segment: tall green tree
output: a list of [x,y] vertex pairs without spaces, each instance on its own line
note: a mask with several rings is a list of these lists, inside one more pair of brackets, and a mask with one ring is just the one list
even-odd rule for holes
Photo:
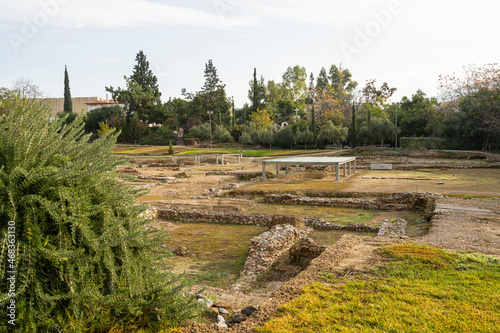
[[[125,331],[135,331],[140,328],[155,332],[184,323],[198,314],[196,301],[182,296],[187,282],[167,271],[161,271],[159,264],[166,254],[160,246],[167,240],[164,233],[148,230],[149,220],[139,216],[147,207],[136,204],[138,192],[119,181],[115,168],[121,163],[112,153],[117,134],[104,135],[89,144],[89,136],[84,134],[81,117],[66,125],[62,119],[50,120],[50,111],[30,101],[13,104],[7,115],[0,118],[0,236],[3,249],[0,254],[0,331],[9,332],[13,327],[7,323],[7,305],[15,299],[16,313],[16,331],[31,332],[106,332],[118,327]],[[11,271],[16,271],[16,297],[8,295]],[[13,239],[15,234],[15,262],[9,262],[8,240]]]
[[264,82],[264,78],[262,75],[258,81],[256,68],[254,68],[253,79],[249,84],[250,88],[248,92],[248,97],[252,103],[251,107],[251,111],[254,112],[260,109],[264,109],[266,106],[265,101],[266,103],[266,86]]
[[352,93],[356,88],[358,84],[357,82],[352,80],[352,75],[349,70],[341,66],[337,67],[336,65],[332,65],[329,71],[329,79],[332,86],[336,92],[338,98],[344,98],[345,100],[346,95]]
[[352,117],[351,124],[349,130],[349,134],[350,144],[352,148],[355,148],[357,145],[356,139],[357,135],[356,122],[356,111],[355,104],[353,101],[352,108]]
[[288,67],[282,77],[282,97],[295,101],[306,97],[307,89],[307,82],[306,84],[307,76],[307,72],[305,68],[298,65],[292,67]]
[[143,92],[148,92],[146,91],[151,90],[154,97],[159,101],[161,97],[161,93],[159,90],[158,82],[157,78],[154,74],[150,67],[149,61],[148,61],[146,56],[141,49],[137,54],[135,59],[136,63],[134,66],[132,75],[129,76],[128,80],[137,82],[140,86]]
[[125,77],[127,88],[122,90],[119,86],[116,90],[111,86],[105,89],[112,94],[113,99],[126,105],[125,110],[127,122],[129,122],[133,114],[137,113],[140,120],[144,122],[154,123],[161,123],[165,120],[163,112],[164,110],[161,100],[161,94],[158,89],[157,78],[149,68],[149,62],[141,49],[136,56],[136,63],[134,67],[132,75]]
[[64,109],[63,107],[64,112],[68,112],[69,113],[73,112],[72,100],[71,95],[69,83],[69,77],[67,69],[67,66],[65,66],[64,81]]
[[323,67],[322,67],[319,74],[317,78],[316,85],[316,89],[323,91],[328,85],[330,85],[328,76],[325,68]]
[[225,86],[219,78],[217,73],[217,69],[214,65],[212,60],[210,58],[205,65],[204,78],[205,76],[205,82],[201,92],[197,93],[193,101],[199,100],[201,112],[206,119],[206,116],[207,111],[213,111],[214,115],[212,116],[213,120],[220,125],[229,125],[231,120],[231,101],[227,97],[225,89]]

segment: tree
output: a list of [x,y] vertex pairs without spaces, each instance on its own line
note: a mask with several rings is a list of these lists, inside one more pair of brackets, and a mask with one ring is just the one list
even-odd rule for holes
[[500,88],[500,69],[498,64],[494,63],[492,64],[488,64],[479,67],[473,64],[467,66],[463,66],[463,72],[462,76],[448,75],[444,76],[440,75],[439,78],[440,89],[447,100],[460,100],[468,95],[484,89],[495,89]]
[[174,137],[174,133],[172,130],[165,126],[160,126],[156,131],[156,135],[163,140],[167,140],[172,141],[170,140]]
[[368,80],[365,86],[362,90],[362,94],[364,99],[365,104],[375,105],[379,105],[384,103],[393,95],[397,88],[390,88],[385,81],[380,88],[377,88],[375,84],[376,80]]
[[69,113],[73,112],[72,100],[71,95],[69,83],[69,77],[66,65],[65,67],[64,78],[64,112],[68,112]]
[[168,154],[170,155],[174,155],[174,150],[172,145],[172,141],[170,139],[169,143],[169,147]]
[[364,122],[359,131],[358,136],[359,141],[362,141],[366,143],[371,144],[380,142],[381,146],[383,146],[385,140],[394,137],[396,129],[395,125],[387,118],[373,117],[370,122]]
[[99,128],[99,123],[104,122],[108,122],[109,126],[116,128],[119,128],[122,124],[124,116],[123,110],[118,106],[112,106],[110,107],[103,107],[92,110],[88,113],[85,119],[85,131],[88,133],[96,133]]
[[216,125],[214,129],[213,134],[214,139],[220,142],[233,142],[233,138],[232,137],[228,130],[223,126],[221,125]]
[[415,137],[430,136],[436,133],[440,121],[442,120],[440,115],[437,110],[438,103],[436,98],[427,98],[425,93],[419,90],[410,99],[405,96],[401,101],[399,122],[398,126],[401,128],[402,136],[409,137]]
[[272,147],[272,144],[274,140],[275,131],[275,127],[274,125],[270,125],[265,129],[260,128],[262,129],[257,130],[257,142],[264,145],[269,145],[269,149],[273,148]]
[[284,128],[277,132],[277,139],[281,146],[284,147],[290,146],[290,149],[293,149],[293,146],[296,142],[297,137],[296,137],[292,127],[290,126],[289,126]]
[[348,129],[340,125],[336,126],[332,121],[328,121],[325,127],[318,134],[318,141],[328,144],[331,143],[341,143],[347,139]]
[[304,144],[306,150],[308,144],[313,144],[315,141],[315,137],[313,133],[308,129],[310,128],[306,128],[304,131],[298,130],[296,134],[297,138],[297,143]]
[[500,88],[492,89],[483,88],[473,93],[471,93],[461,100],[460,107],[463,113],[463,120],[469,130],[463,134],[465,134],[472,137],[476,135],[482,136],[483,140],[482,149],[488,149],[490,137],[500,136]]
[[324,69],[326,68],[322,67],[319,74],[317,78],[316,85],[316,89],[320,91],[323,91],[326,87],[330,85],[326,70]]
[[240,139],[240,143],[244,145],[249,145],[254,143],[254,142],[250,133],[246,132],[242,132]]
[[131,119],[128,123],[128,142],[133,142],[135,145],[139,141],[142,136],[142,129],[140,125],[139,115],[135,112]]
[[262,110],[258,110],[252,113],[251,113],[249,117],[251,122],[255,124],[257,128],[266,128],[273,124],[271,120],[268,111],[264,109]]
[[331,84],[334,89],[336,93],[338,98],[345,99],[347,94],[352,93],[356,88],[358,84],[356,81],[352,81],[352,75],[348,69],[343,69],[342,66],[338,67],[336,65],[332,65],[329,72],[329,77]]
[[355,104],[353,101],[352,108],[352,116],[351,125],[349,129],[349,133],[350,143],[351,147],[354,148],[357,146],[356,137],[357,137],[356,122],[356,111]]
[[14,101],[16,96],[16,92],[7,88],[3,87],[0,87],[0,115],[6,114],[8,110],[10,110]]
[[329,85],[323,90],[317,90],[315,102],[313,106],[317,115],[315,120],[320,128],[324,128],[329,120],[335,124],[339,124],[343,121],[344,116],[342,112],[342,101],[336,98],[333,92],[333,88]]
[[231,108],[231,101],[226,97],[225,86],[219,78],[217,73],[217,69],[213,64],[212,60],[210,58],[205,65],[204,78],[205,76],[205,82],[201,92],[197,93],[196,96],[199,100],[201,113],[206,114],[207,111],[214,111],[214,120],[220,125],[224,124],[229,125],[231,120],[231,116],[230,112]]
[[307,72],[305,68],[297,65],[293,67],[288,67],[285,73],[283,74],[282,79],[283,80],[282,85],[283,93],[282,97],[287,98],[293,101],[306,97],[307,86],[306,82],[307,78]]
[[186,122],[182,127],[185,132],[189,132],[193,127],[201,125],[201,124],[200,120],[193,117],[189,117]]
[[278,85],[276,84],[274,80],[270,80],[267,84],[266,103],[269,106],[275,106],[280,97],[280,90]]
[[119,86],[116,90],[111,86],[105,89],[112,94],[113,99],[126,105],[125,110],[127,121],[129,121],[134,113],[137,113],[140,120],[144,122],[157,123],[161,123],[164,121],[163,108],[161,102],[161,94],[158,89],[157,78],[149,68],[149,63],[141,49],[136,56],[136,63],[132,75],[125,78],[127,85],[127,89],[121,89]]
[[189,133],[194,137],[202,141],[209,140],[210,138],[210,126],[207,122],[198,126],[195,126],[190,129]]
[[264,78],[262,75],[259,82],[258,78],[257,80],[257,75],[256,68],[254,68],[253,81],[249,82],[250,88],[248,92],[248,97],[252,103],[251,110],[254,111],[265,108],[266,94],[266,87],[264,82]]
[[146,57],[146,56],[141,49],[136,56],[136,63],[134,67],[132,75],[128,78],[130,81],[134,81],[138,83],[144,93],[151,90],[154,97],[159,101],[161,97],[161,93],[157,82],[157,78],[154,74],[150,68],[149,62]]
[[21,98],[25,98],[30,99],[39,98],[43,97],[44,93],[39,86],[29,79],[21,76],[13,82],[13,90],[16,94],[19,93]]
[[[136,205],[138,191],[124,185],[118,178],[115,168],[121,163],[112,153],[117,135],[104,136],[88,144],[89,135],[84,135],[81,117],[66,126],[60,119],[50,120],[50,110],[39,107],[37,103],[23,101],[15,104],[0,121],[0,231],[4,250],[0,252],[0,316],[7,319],[7,305],[13,298],[8,296],[10,271],[16,270],[16,330],[45,332],[54,331],[109,331],[118,328],[132,332],[139,327],[156,332],[185,322],[199,313],[196,300],[182,296],[187,281],[159,268],[159,264],[166,253],[160,246],[166,242],[166,234],[148,229],[149,220],[139,215],[145,211],[145,205]],[[8,234],[15,235],[16,262],[8,267]],[[7,333],[12,327],[5,319],[0,321],[0,330]]]

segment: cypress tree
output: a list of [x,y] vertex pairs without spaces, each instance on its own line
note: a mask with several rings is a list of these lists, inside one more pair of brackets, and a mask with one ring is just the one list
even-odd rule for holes
[[353,101],[352,110],[352,118],[350,130],[351,146],[353,148],[355,148],[357,144],[356,139],[357,134],[356,131],[357,131],[356,126],[356,111],[354,102]]
[[[62,332],[107,331],[118,328],[123,331],[136,331],[141,328],[157,331],[169,326],[181,324],[198,314],[196,300],[182,296],[186,283],[183,279],[160,270],[157,263],[162,250],[159,246],[166,241],[165,234],[147,230],[148,219],[139,216],[147,208],[136,204],[137,191],[127,187],[117,178],[116,167],[120,162],[112,153],[117,134],[105,135],[88,144],[89,135],[84,135],[83,121],[79,116],[74,122],[64,125],[64,119],[49,120],[50,110],[30,101],[15,101],[6,114],[0,117],[0,245],[0,331],[7,332],[13,328],[7,321],[7,306],[14,298],[16,309],[16,331],[33,332]],[[11,284],[7,278],[15,276],[15,297],[8,294]],[[14,239],[15,261],[7,250]]]
[[311,130],[314,136],[314,137],[316,141],[317,135],[317,127],[316,123],[315,114],[314,102],[313,101],[311,112]]
[[172,141],[170,139],[169,143],[169,147],[168,151],[169,155],[174,155],[174,150],[172,145]]
[[66,65],[65,67],[64,82],[64,112],[68,112],[69,113],[73,112],[72,100],[70,91],[69,82],[69,77]]

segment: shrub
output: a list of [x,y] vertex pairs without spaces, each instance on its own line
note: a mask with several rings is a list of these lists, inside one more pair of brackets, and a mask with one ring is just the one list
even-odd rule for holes
[[[24,101],[15,105],[8,113],[0,118],[0,236],[0,318],[0,331],[6,332],[13,327],[7,323],[7,304],[15,298],[17,320],[15,329],[21,331],[39,332],[58,331],[107,331],[119,327],[128,332],[144,327],[154,330],[183,322],[198,314],[193,300],[183,297],[182,290],[187,285],[183,279],[161,271],[155,263],[166,235],[146,230],[148,220],[138,216],[146,207],[135,205],[137,193],[120,182],[114,170],[119,162],[111,153],[118,134],[104,135],[89,145],[83,131],[83,124],[80,117],[70,124],[64,124],[64,119],[49,120],[49,112],[35,104]],[[7,249],[8,221],[15,222],[15,262],[9,262]],[[8,278],[16,271],[15,297],[8,294]]]

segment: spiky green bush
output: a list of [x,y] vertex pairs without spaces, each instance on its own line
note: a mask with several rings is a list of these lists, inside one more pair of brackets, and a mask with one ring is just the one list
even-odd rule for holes
[[[161,253],[158,246],[164,242],[166,234],[146,230],[148,219],[137,217],[146,207],[134,205],[137,193],[121,184],[114,170],[119,161],[111,153],[118,134],[104,135],[88,145],[81,118],[64,125],[64,119],[49,120],[49,112],[32,101],[21,101],[0,118],[0,331],[5,332],[12,329],[31,332],[62,331],[105,331],[118,327],[126,331],[143,327],[155,331],[161,328],[184,323],[197,315],[198,311],[194,300],[182,296],[187,282],[182,278],[160,270],[155,263]],[[14,327],[8,323],[6,306],[10,301],[7,278],[12,276],[8,253],[8,221],[15,221],[16,321]]]

